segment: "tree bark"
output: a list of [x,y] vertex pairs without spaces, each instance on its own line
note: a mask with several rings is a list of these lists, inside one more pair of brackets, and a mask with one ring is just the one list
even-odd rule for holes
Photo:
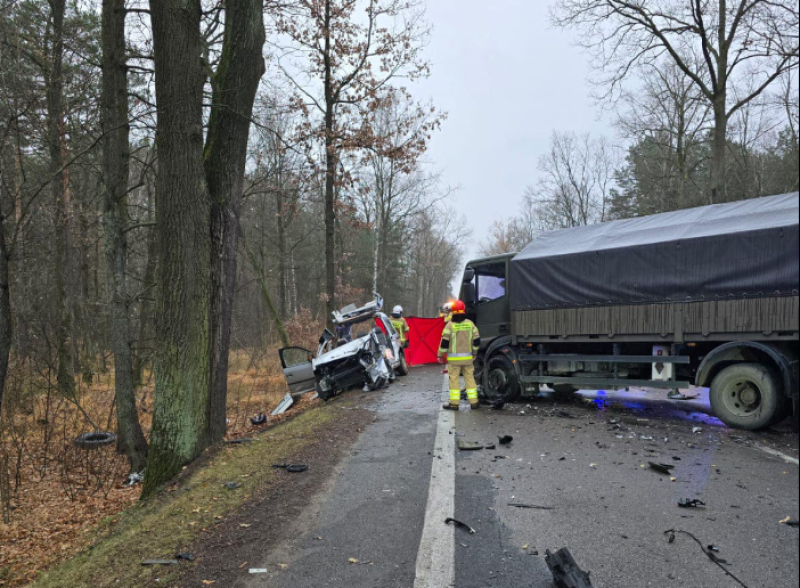
[[69,245],[68,228],[67,177],[65,169],[65,152],[62,145],[62,137],[64,129],[63,81],[64,27],[66,0],[50,0],[52,28],[52,36],[50,62],[46,78],[47,129],[51,183],[51,193],[55,207],[54,231],[55,235],[55,248],[54,263],[56,306],[58,316],[56,328],[57,366],[57,384],[60,394],[66,398],[74,399],[75,389],[71,343],[72,321],[67,299],[66,276]]
[[336,308],[335,294],[336,290],[336,269],[335,248],[336,226],[335,210],[337,155],[334,133],[335,129],[335,100],[333,84],[332,45],[330,25],[331,25],[331,0],[325,0],[324,55],[325,72],[324,78],[326,110],[325,115],[325,142],[326,164],[325,199],[325,233],[326,295],[326,322],[331,328],[333,312]]
[[138,417],[135,396],[129,303],[127,295],[127,241],[124,229],[127,218],[127,197],[129,178],[128,88],[125,50],[125,0],[102,0],[102,68],[101,122],[104,135],[103,147],[104,195],[104,229],[107,284],[111,331],[110,336],[115,365],[115,399],[117,414],[118,450],[128,457],[131,472],[140,472],[144,469],[148,447]]
[[715,124],[713,134],[713,149],[711,167],[711,177],[710,204],[717,204],[725,201],[727,146],[728,123],[727,104],[725,93],[715,99],[714,104],[714,112]]
[[0,421],[3,415],[3,398],[8,372],[10,353],[13,342],[13,328],[10,293],[10,277],[9,262],[4,227],[5,217],[0,210]]
[[226,435],[227,385],[232,313],[237,274],[237,260],[240,214],[250,126],[256,93],[265,68],[262,52],[266,37],[262,14],[263,0],[239,0],[226,2],[224,43],[219,65],[213,79],[212,107],[205,153],[205,170],[211,205],[212,263],[212,379],[208,408],[208,435],[211,442],[219,441]]
[[207,414],[211,377],[211,205],[204,173],[203,148],[203,90],[205,79],[202,38],[200,32],[201,9],[200,0],[150,0],[154,47],[155,81],[158,115],[156,141],[159,163],[156,185],[156,209],[158,245],[155,361],[156,387],[153,429],[143,496],[151,495],[201,454],[208,445]]

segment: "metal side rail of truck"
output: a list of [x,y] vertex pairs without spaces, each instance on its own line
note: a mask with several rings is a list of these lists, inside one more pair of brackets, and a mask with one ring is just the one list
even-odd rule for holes
[[677,391],[695,386],[709,388],[714,415],[731,427],[752,430],[767,428],[798,412],[799,307],[800,195],[796,193],[543,233],[522,252],[468,262],[460,295],[468,307],[468,316],[479,326],[483,342],[477,365],[486,401],[511,400],[537,393],[542,385],[563,393],[586,389],[654,388]]

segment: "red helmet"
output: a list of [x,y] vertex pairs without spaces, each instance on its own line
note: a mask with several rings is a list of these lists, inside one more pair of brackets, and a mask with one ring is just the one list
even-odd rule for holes
[[460,300],[458,300],[452,303],[451,310],[453,314],[466,314],[466,306],[464,302]]

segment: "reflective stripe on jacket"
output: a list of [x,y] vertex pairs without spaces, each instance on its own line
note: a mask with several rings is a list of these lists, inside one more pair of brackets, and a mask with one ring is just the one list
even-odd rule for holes
[[448,362],[459,364],[469,364],[473,363],[474,355],[480,350],[474,344],[480,337],[478,328],[469,320],[465,320],[460,323],[450,322],[446,325],[442,335],[443,345],[446,341],[449,346],[447,350]]
[[395,318],[393,317],[389,319],[391,323],[399,335],[402,343],[406,342],[408,333],[410,332],[410,328],[405,318]]

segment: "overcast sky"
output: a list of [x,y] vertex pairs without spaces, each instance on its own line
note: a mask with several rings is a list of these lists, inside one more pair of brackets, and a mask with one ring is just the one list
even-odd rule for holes
[[590,94],[588,56],[572,44],[571,34],[550,27],[548,17],[549,0],[428,0],[428,20],[435,29],[427,53],[433,65],[432,77],[414,88],[419,99],[431,98],[439,109],[449,112],[449,117],[433,140],[428,155],[433,165],[442,170],[444,185],[461,187],[454,202],[475,231],[468,253],[472,258],[493,222],[516,214],[525,188],[536,182],[538,158],[546,151],[553,130],[612,134],[608,117],[602,120]]

